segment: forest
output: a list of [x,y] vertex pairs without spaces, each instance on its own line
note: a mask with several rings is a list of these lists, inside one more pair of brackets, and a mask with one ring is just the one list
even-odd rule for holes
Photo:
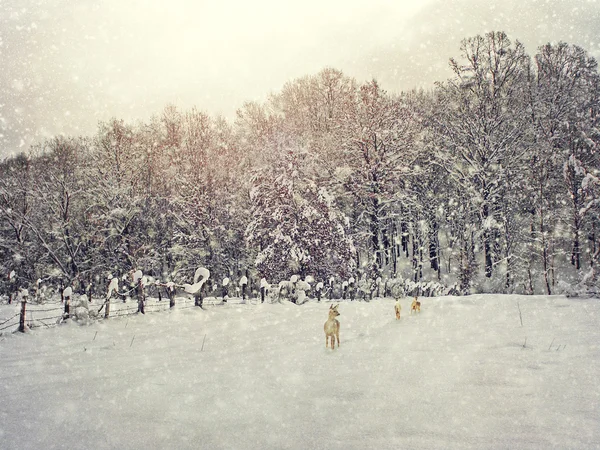
[[295,275],[326,283],[333,277],[338,283],[353,278],[362,291],[372,293],[378,278],[435,282],[456,293],[597,294],[600,247],[600,80],[596,60],[583,48],[563,42],[544,45],[531,57],[522,44],[499,31],[464,39],[450,63],[454,76],[427,89],[389,94],[376,80],[361,83],[332,67],[288,82],[262,102],[246,102],[232,120],[211,116],[198,108],[182,111],[171,104],[149,119],[130,124],[116,117],[99,123],[94,136],[58,136],[32,146],[26,153],[0,161],[0,295],[41,284],[105,293],[109,278],[139,271],[165,283],[190,281],[198,266],[210,269],[209,291],[221,285],[221,279],[248,276],[255,292],[262,277],[274,285]]

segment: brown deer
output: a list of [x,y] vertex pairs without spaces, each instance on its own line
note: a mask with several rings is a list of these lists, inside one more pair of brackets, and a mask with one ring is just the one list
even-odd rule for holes
[[394,309],[395,309],[396,320],[399,320],[401,315],[401,307],[399,299],[397,299]]
[[328,347],[329,337],[331,337],[331,348],[334,349],[335,347],[335,341],[337,337],[337,341],[338,349],[340,342],[339,335],[340,323],[335,317],[339,316],[340,314],[337,309],[339,304],[335,306],[331,305],[329,311],[329,316],[328,320],[324,323],[324,329],[326,336],[326,348]]
[[413,301],[411,305],[411,309],[410,313],[412,314],[413,310],[415,313],[419,312],[420,314],[420,310],[421,304],[418,300],[418,298],[419,297],[415,296]]

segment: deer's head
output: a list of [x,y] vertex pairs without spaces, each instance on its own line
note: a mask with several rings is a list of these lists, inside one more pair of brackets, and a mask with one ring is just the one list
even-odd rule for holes
[[337,309],[339,305],[339,304],[334,307],[333,305],[330,306],[329,313],[329,317],[332,318],[340,315],[340,314]]

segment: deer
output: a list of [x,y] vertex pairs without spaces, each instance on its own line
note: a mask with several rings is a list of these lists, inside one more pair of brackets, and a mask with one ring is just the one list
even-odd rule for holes
[[326,336],[326,348],[328,347],[329,337],[331,337],[331,348],[334,349],[335,347],[335,341],[337,337],[337,341],[338,349],[340,344],[339,333],[340,323],[335,317],[339,316],[340,314],[337,309],[339,304],[335,306],[331,305],[328,313],[329,315],[328,319],[324,325],[324,329]]
[[421,302],[418,301],[418,297],[416,295],[411,305],[411,309],[410,313],[412,314],[413,310],[416,314],[418,312],[420,313]]
[[399,320],[401,315],[401,307],[399,299],[397,299],[394,308],[395,310],[396,320]]

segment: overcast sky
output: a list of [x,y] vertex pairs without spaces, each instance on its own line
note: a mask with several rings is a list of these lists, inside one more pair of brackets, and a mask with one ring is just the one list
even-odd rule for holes
[[434,81],[449,78],[448,58],[459,56],[460,39],[493,30],[502,30],[524,43],[531,56],[542,43],[561,40],[583,46],[598,59],[600,55],[600,2],[589,0],[507,0],[500,2],[477,0],[308,0],[296,1],[266,0],[0,0],[0,158],[24,150],[33,142],[58,133],[92,134],[98,122],[114,116],[130,120],[145,120],[171,102],[184,109],[194,105],[207,112],[231,118],[245,100],[263,100],[269,92],[278,91],[287,80],[313,73],[329,65],[363,81],[373,76],[389,91],[431,86]]

